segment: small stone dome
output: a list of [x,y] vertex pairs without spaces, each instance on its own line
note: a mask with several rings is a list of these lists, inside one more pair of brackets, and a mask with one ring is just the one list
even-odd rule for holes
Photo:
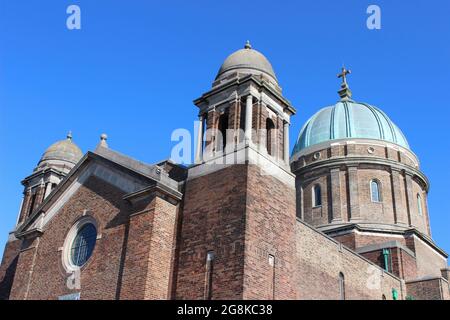
[[323,142],[340,139],[353,138],[382,140],[399,145],[404,148],[409,149],[409,145],[405,137],[401,131],[388,117],[384,112],[377,108],[368,104],[356,102],[352,100],[340,100],[337,104],[322,109],[309,119],[302,128],[293,151],[293,156],[297,153],[309,147]]
[[268,76],[277,84],[277,79],[274,71],[271,64],[265,56],[258,51],[253,49],[248,41],[244,48],[237,51],[233,53],[226,58],[219,71],[216,77],[215,81],[225,78],[230,74],[238,72],[244,74],[264,74]]
[[67,136],[67,139],[59,141],[51,145],[44,153],[41,158],[37,167],[41,167],[46,165],[51,166],[52,164],[59,165],[63,165],[74,166],[82,158],[83,154],[80,148],[76,144],[72,142],[72,136],[70,132]]

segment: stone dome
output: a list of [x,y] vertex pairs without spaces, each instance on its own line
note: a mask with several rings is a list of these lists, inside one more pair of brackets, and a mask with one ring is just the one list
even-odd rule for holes
[[61,165],[67,165],[72,166],[76,164],[82,158],[83,154],[80,148],[72,141],[72,136],[70,132],[66,139],[57,142],[51,145],[44,153],[41,158],[37,167],[41,167],[47,165],[51,166],[52,164]]
[[264,74],[268,76],[277,84],[277,79],[274,71],[271,64],[268,60],[263,54],[258,51],[253,49],[248,41],[244,48],[237,51],[233,53],[227,57],[219,70],[215,80],[219,80],[225,78],[229,75],[237,72],[245,74]]
[[328,141],[341,139],[354,138],[382,140],[396,144],[404,148],[409,149],[409,145],[405,137],[401,131],[389,118],[384,112],[377,108],[368,104],[357,102],[350,100],[340,100],[337,104],[322,109],[308,120],[301,130],[292,153],[293,155],[311,146]]

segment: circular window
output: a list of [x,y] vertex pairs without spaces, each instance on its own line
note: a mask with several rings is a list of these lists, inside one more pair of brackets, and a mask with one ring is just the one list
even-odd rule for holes
[[94,219],[90,217],[86,217],[76,222],[69,232],[64,245],[64,250],[62,258],[65,268],[69,271],[73,271],[83,266],[90,258],[95,248],[97,237],[97,228]]
[[321,157],[321,153],[320,152],[316,152],[313,156],[314,161],[315,160],[319,160]]
[[96,228],[92,223],[86,224],[80,229],[71,245],[70,254],[70,262],[75,266],[81,267],[85,264],[92,254],[95,246],[97,234]]

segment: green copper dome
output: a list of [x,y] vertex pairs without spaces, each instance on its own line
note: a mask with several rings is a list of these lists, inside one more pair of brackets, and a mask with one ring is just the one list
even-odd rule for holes
[[356,138],[382,140],[397,144],[405,148],[409,149],[408,143],[400,129],[392,122],[384,112],[373,106],[348,99],[339,101],[337,104],[322,109],[309,119],[303,127],[300,133],[293,151],[293,155],[302,150],[309,147],[323,142],[341,139],[352,138]]

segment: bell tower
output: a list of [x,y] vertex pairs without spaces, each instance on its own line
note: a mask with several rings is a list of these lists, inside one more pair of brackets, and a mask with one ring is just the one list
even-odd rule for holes
[[32,174],[25,178],[22,182],[24,189],[24,195],[19,212],[16,226],[10,233],[4,252],[0,267],[0,300],[9,299],[9,297],[16,271],[19,255],[23,244],[22,240],[15,237],[14,233],[21,224],[26,221],[49,195],[52,191],[78,162],[83,156],[82,152],[78,146],[72,141],[72,134],[69,132],[65,140],[58,141],[49,147],[44,153],[37,165]]
[[199,110],[199,124],[194,166],[189,169],[186,185],[175,293],[176,299],[295,299],[293,276],[295,209],[295,178],[289,169],[289,130],[290,118],[296,111],[284,97],[270,62],[247,42],[244,48],[231,54],[222,65],[210,90],[194,101]]
[[24,189],[24,196],[18,218],[18,224],[24,222],[45,199],[51,192],[69,172],[83,156],[82,152],[78,146],[72,140],[72,135],[69,131],[65,140],[59,141],[53,144],[45,151],[32,174],[25,178],[22,182]]
[[279,166],[288,169],[289,165],[289,134],[290,118],[296,111],[287,100],[283,97],[281,88],[270,63],[261,53],[253,49],[248,41],[243,49],[238,50],[227,58],[220,69],[213,84],[212,89],[194,101],[199,110],[199,122],[195,163],[201,164],[227,155],[248,146]]

